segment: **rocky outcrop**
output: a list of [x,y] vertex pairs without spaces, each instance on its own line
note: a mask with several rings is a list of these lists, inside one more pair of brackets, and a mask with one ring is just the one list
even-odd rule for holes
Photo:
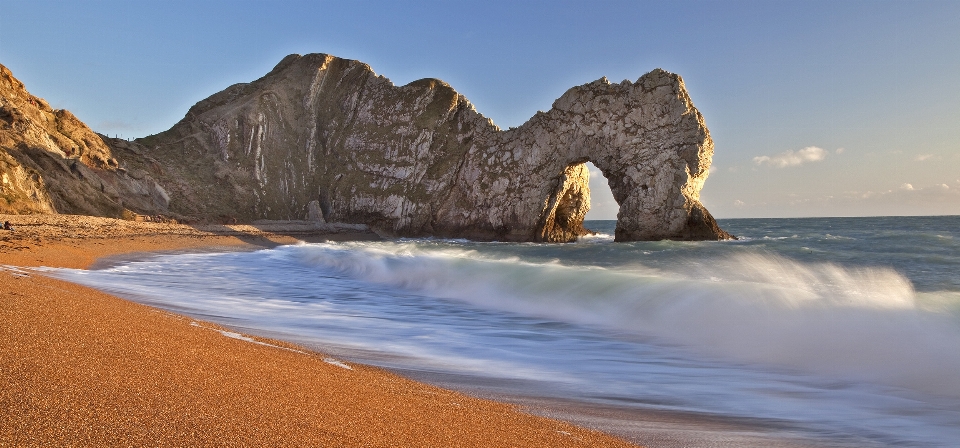
[[708,174],[713,148],[706,126],[689,98],[680,77],[657,69],[635,81],[613,84],[604,79],[570,89],[546,112],[539,112],[521,127],[503,130],[477,112],[467,99],[441,80],[425,79],[398,87],[363,63],[322,54],[287,56],[265,77],[247,84],[237,84],[198,103],[171,130],[131,142],[95,134],[68,111],[52,109],[44,100],[30,95],[5,67],[0,66],[0,213],[66,213],[116,217],[134,214],[163,214],[199,221],[246,222],[265,219],[367,224],[383,233],[400,236],[433,236],[512,241],[571,241],[588,232],[582,225],[590,203],[586,162],[591,161],[603,172],[620,207],[616,235],[618,241],[669,239],[729,239],[699,202],[699,192]]
[[398,87],[363,63],[322,54],[286,56],[269,74],[251,83],[234,85],[198,103],[171,130],[132,142],[110,140],[115,153],[131,155],[121,161],[158,180],[169,195],[169,209],[176,214],[212,219],[323,219],[329,222],[364,223],[389,234],[404,236],[433,236],[514,241],[569,241],[584,233],[583,218],[589,208],[588,174],[583,163],[590,161],[603,172],[620,207],[616,235],[618,241],[669,239],[729,239],[699,201],[699,192],[709,172],[713,147],[707,128],[690,99],[679,76],[657,69],[632,82],[611,83],[604,79],[570,89],[546,112],[539,112],[521,127],[504,131],[477,112],[467,99],[441,80],[425,79]]
[[16,214],[39,213],[62,213],[114,217],[129,216],[131,212],[153,214],[166,212],[167,202],[162,187],[150,176],[131,177],[115,158],[101,136],[95,133],[68,111],[52,109],[46,101],[30,94],[5,66],[0,65],[0,213]]

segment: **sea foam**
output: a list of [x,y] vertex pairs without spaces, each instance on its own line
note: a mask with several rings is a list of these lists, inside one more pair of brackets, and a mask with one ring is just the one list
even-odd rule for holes
[[[933,307],[920,305],[910,281],[889,268],[847,268],[829,263],[804,263],[760,251],[741,252],[724,258],[680,260],[669,269],[647,267],[640,263],[612,268],[523,261],[520,257],[490,257],[474,250],[412,243],[362,243],[305,245],[290,249],[298,261],[348,277],[434,297],[460,300],[481,307],[608,328],[683,346],[708,355],[870,381],[960,397],[960,383],[954,379],[960,367],[960,332],[955,315]],[[926,294],[949,304],[953,295]]]

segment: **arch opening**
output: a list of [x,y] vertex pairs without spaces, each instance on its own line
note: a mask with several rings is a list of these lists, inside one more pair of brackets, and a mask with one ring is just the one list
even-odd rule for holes
[[[552,187],[550,196],[546,199],[535,237],[535,241],[550,242],[575,242],[579,237],[595,233],[594,230],[584,227],[584,222],[596,203],[599,207],[599,211],[591,215],[593,219],[616,220],[620,207],[614,198],[604,173],[586,159],[573,161],[566,166],[556,179]],[[595,190],[599,195],[600,202],[595,202],[593,194]]]
[[608,181],[603,172],[592,163],[588,161],[586,165],[589,174],[590,208],[585,217],[585,220],[591,221],[595,220],[616,221],[617,219],[620,207],[614,197]]

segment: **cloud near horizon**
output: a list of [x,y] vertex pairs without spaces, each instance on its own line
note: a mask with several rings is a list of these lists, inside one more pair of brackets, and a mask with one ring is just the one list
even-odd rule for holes
[[798,166],[808,162],[815,162],[822,161],[827,155],[827,151],[821,148],[813,146],[809,146],[797,151],[788,150],[773,156],[758,156],[753,158],[753,162],[757,165],[767,165],[779,168],[783,168],[793,166]]
[[761,199],[755,202],[737,200],[726,210],[727,214],[735,214],[739,217],[780,217],[803,216],[877,216],[906,215],[960,215],[960,178],[955,185],[946,183],[930,184],[922,186],[905,182],[899,186],[884,190],[850,191],[839,192],[833,195],[819,196],[788,195],[771,198]]

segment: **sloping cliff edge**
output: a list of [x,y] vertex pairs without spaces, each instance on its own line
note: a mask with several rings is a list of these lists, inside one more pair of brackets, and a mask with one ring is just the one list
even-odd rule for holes
[[730,239],[699,201],[699,192],[708,174],[714,146],[701,116],[693,105],[679,76],[657,69],[632,82],[611,83],[603,79],[568,90],[547,112],[539,112],[522,126],[504,131],[477,112],[467,99],[441,80],[425,79],[398,87],[363,63],[323,54],[288,55],[268,74],[254,82],[234,85],[194,105],[180,122],[167,131],[130,142],[95,134],[66,111],[54,111],[41,100],[29,95],[4,67],[0,81],[0,172],[3,176],[0,210],[17,213],[74,213],[109,216],[137,213],[170,215],[184,220],[245,222],[264,219],[309,219],[366,224],[387,235],[455,237],[508,241],[571,241],[587,232],[581,224],[590,204],[586,161],[594,163],[604,174],[620,207],[616,235],[618,241],[673,239]]
[[22,83],[4,66],[0,64],[0,214],[52,213],[73,214],[112,217],[129,217],[138,212],[147,214],[168,213],[169,198],[158,182],[145,172],[132,172],[124,168],[104,140],[104,136],[98,135],[67,110],[55,110],[44,100],[29,94]]

